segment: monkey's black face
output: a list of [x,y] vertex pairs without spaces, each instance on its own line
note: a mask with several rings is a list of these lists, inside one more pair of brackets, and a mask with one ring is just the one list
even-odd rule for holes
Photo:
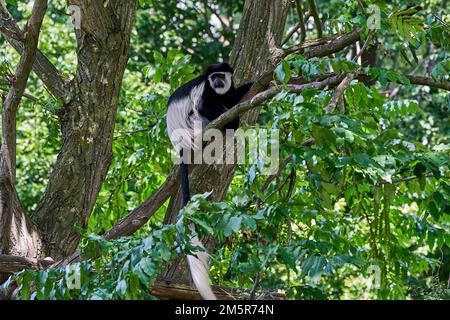
[[230,89],[232,85],[232,74],[228,72],[215,72],[208,76],[208,80],[211,87],[217,94],[222,95],[228,92]]
[[209,66],[206,72],[210,86],[217,94],[222,95],[228,92],[232,86],[232,82],[233,70],[228,63],[220,63],[213,65]]
[[223,73],[215,73],[210,76],[213,88],[217,89],[218,88],[224,88],[225,86],[225,79],[226,81],[225,74]]

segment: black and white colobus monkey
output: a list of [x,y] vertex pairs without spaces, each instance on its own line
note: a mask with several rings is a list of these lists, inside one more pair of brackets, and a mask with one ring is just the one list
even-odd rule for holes
[[[238,103],[250,89],[253,83],[248,83],[236,89],[233,79],[233,68],[227,63],[220,63],[209,66],[205,73],[185,84],[176,90],[169,99],[167,114],[167,128],[169,136],[174,147],[181,157],[180,171],[181,175],[182,201],[182,208],[190,201],[188,169],[185,156],[197,147],[194,144],[194,127],[199,124],[202,128]],[[208,254],[204,252],[197,252],[195,256],[188,256],[189,265],[194,283],[203,298],[211,300],[216,298],[211,289],[208,268]],[[237,129],[239,122],[238,117],[225,126],[226,129]],[[192,243],[196,246],[204,248],[198,238],[193,238]]]

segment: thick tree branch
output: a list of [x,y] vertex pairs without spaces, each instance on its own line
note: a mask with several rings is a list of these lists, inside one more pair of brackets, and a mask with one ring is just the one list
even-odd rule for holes
[[341,75],[337,76],[333,75],[321,81],[316,81],[300,85],[290,84],[283,86],[272,87],[264,91],[259,93],[250,99],[242,102],[217,118],[206,126],[205,131],[214,128],[222,128],[225,124],[248,111],[259,106],[279,93],[283,90],[285,90],[296,93],[300,92],[307,89],[322,89],[330,85],[334,85],[338,83],[343,79],[345,75]]
[[0,175],[0,253],[5,254],[10,254],[31,257],[38,257],[41,253],[42,244],[41,237],[35,226],[33,225],[21,204],[16,191],[8,176]]
[[[148,289],[152,295],[164,298],[180,300],[201,300],[202,298],[196,289],[192,288],[189,284],[169,282],[170,281],[159,281]],[[250,292],[242,289],[229,288],[217,286],[212,287],[214,293],[219,300],[237,300],[248,299]],[[284,300],[285,298],[284,294],[274,293],[270,293],[258,297],[258,300]]]
[[0,254],[0,273],[12,273],[27,269],[43,270],[48,268],[54,262],[52,259],[48,258],[43,259],[27,258],[26,257],[9,255]]
[[[64,98],[67,94],[67,85],[66,81],[52,63],[38,50],[33,65],[33,70],[46,86],[53,95],[57,98]],[[0,33],[5,34],[6,39],[14,48],[19,54],[23,55],[24,47],[25,33],[21,31],[11,14],[7,10],[4,0],[0,0]]]
[[116,239],[123,236],[127,236],[131,235],[146,223],[149,219],[164,203],[170,196],[176,188],[179,175],[179,168],[177,166],[168,177],[164,183],[145,201],[124,218],[114,225],[109,231],[104,234],[104,239]]
[[[283,58],[290,54],[295,53],[299,53],[303,55],[307,59],[314,57],[323,57],[340,51],[354,43],[360,39],[360,28],[356,29],[356,30],[343,34],[333,36],[333,37],[307,41],[303,43],[284,49],[281,58]],[[304,49],[310,49],[307,51]]]
[[448,91],[450,91],[450,82],[445,82],[435,81],[432,79],[427,77],[419,76],[413,76],[407,75],[406,77],[408,78],[411,83],[411,84],[420,85],[426,86],[434,88],[441,89]]
[[4,0],[0,0],[0,33],[4,34],[5,36],[15,40],[23,42],[25,38],[23,33],[15,22],[12,16],[9,12],[7,8],[6,4]]
[[333,38],[328,42],[324,44],[316,46],[312,48],[308,51],[302,55],[307,59],[314,57],[324,57],[340,51],[348,47],[360,39],[360,30],[358,27],[357,29],[348,33]]
[[[448,82],[444,82],[436,81],[428,77],[420,76],[415,76],[405,75],[405,77],[409,80],[411,84],[417,85],[428,86],[428,87],[450,91],[450,83]],[[360,80],[371,80],[370,76],[367,75],[361,72],[357,74],[356,78]]]

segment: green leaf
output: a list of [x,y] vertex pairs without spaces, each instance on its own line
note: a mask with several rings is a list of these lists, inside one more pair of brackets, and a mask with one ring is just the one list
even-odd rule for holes
[[120,280],[117,284],[116,289],[115,289],[117,293],[121,296],[125,296],[127,289],[127,284],[125,280]]
[[191,220],[193,222],[197,225],[204,229],[208,234],[213,234],[213,230],[206,221],[202,220],[192,216],[188,216],[187,219]]
[[330,129],[329,128],[316,125],[313,125],[312,130],[312,136],[313,136],[315,140],[315,144],[321,146],[326,146],[335,145],[336,143],[336,136],[334,132]]
[[284,73],[284,77],[282,81],[285,83],[286,83],[290,80],[291,76],[291,69],[290,65],[287,61],[283,61],[282,64],[283,69]]
[[233,233],[239,231],[241,226],[242,218],[240,217],[232,216],[225,228],[224,233],[225,236],[228,237]]
[[283,82],[286,76],[283,66],[283,64],[281,64],[277,66],[274,72],[275,72],[275,76],[278,81]]
[[291,269],[296,270],[297,266],[296,261],[293,257],[292,253],[288,252],[286,249],[286,248],[280,246],[278,249],[278,251],[281,256],[283,260]]

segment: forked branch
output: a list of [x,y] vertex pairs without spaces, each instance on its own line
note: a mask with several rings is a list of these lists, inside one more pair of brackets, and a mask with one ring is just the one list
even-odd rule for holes
[[[67,86],[66,81],[53,64],[45,57],[41,51],[37,50],[36,56],[33,65],[33,70],[46,86],[53,95],[57,98],[64,98],[67,94]],[[25,41],[25,33],[21,30],[12,16],[7,9],[6,4],[4,0],[0,0],[0,31],[6,38],[6,39],[18,53],[22,55],[24,51]]]

